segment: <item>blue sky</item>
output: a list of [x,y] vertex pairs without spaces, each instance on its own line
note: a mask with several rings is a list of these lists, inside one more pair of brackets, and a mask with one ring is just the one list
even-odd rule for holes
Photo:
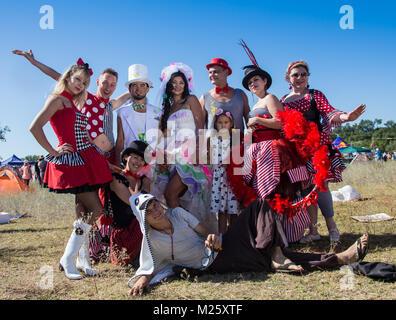
[[[115,96],[124,93],[128,66],[135,63],[147,64],[155,88],[148,94],[151,101],[155,100],[162,68],[172,62],[183,62],[191,66],[195,75],[195,94],[199,97],[211,88],[205,66],[213,57],[221,57],[227,60],[234,72],[228,79],[231,86],[242,88],[243,66],[251,63],[238,43],[243,38],[255,55],[261,67],[273,76],[273,84],[269,91],[280,97],[289,91],[283,76],[288,63],[300,59],[307,60],[311,69],[310,86],[323,91],[333,106],[345,111],[350,111],[361,103],[367,104],[367,110],[362,119],[379,119],[396,121],[396,107],[393,97],[396,87],[394,76],[396,72],[396,3],[389,1],[279,1],[249,0],[201,1],[99,1],[9,0],[1,2],[0,27],[1,40],[0,61],[1,66],[0,87],[2,97],[0,126],[9,126],[11,130],[6,136],[7,142],[0,142],[0,155],[4,160],[14,153],[20,157],[32,154],[43,154],[44,150],[38,144],[28,130],[31,122],[44,104],[46,98],[54,88],[54,81],[39,72],[23,58],[12,54],[12,49],[33,50],[36,58],[62,73],[81,56],[95,70],[89,91],[96,93],[95,78],[107,66],[115,69],[121,74]],[[39,23],[41,18],[40,9],[45,4],[54,8],[54,30],[41,30]],[[350,5],[354,10],[354,30],[344,30],[340,28],[341,10],[342,5]],[[56,145],[57,141],[48,124],[45,129],[51,143]],[[250,104],[254,103],[253,97],[248,93]]]

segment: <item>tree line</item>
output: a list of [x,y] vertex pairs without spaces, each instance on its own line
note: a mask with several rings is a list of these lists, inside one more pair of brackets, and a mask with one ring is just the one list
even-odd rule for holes
[[391,152],[396,151],[396,123],[390,120],[384,123],[382,119],[375,119],[374,121],[368,120],[362,120],[358,123],[352,125],[348,123],[337,128],[332,132],[331,137],[334,141],[338,136],[347,143],[356,147],[362,147],[370,149],[374,149],[378,148],[383,152]]

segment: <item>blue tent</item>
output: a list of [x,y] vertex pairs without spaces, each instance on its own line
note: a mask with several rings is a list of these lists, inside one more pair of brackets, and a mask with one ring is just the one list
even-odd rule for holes
[[16,155],[12,155],[12,157],[8,159],[1,162],[1,166],[7,166],[5,165],[14,166],[22,166],[24,162],[23,160],[19,159]]

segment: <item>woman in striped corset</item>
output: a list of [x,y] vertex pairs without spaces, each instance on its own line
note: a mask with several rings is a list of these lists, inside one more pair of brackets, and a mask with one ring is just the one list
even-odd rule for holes
[[[257,194],[260,198],[269,199],[274,198],[276,193],[280,191],[279,186],[287,179],[294,185],[298,185],[298,189],[302,189],[302,183],[306,188],[309,184],[309,176],[306,169],[304,160],[298,156],[291,143],[281,137],[282,122],[277,118],[278,111],[283,111],[283,108],[277,97],[267,92],[272,82],[271,76],[256,64],[244,67],[245,76],[242,82],[243,86],[257,96],[258,101],[253,107],[249,114],[248,130],[252,138],[252,143],[246,151],[244,158],[243,178],[247,185],[253,187]],[[299,240],[303,237],[305,229],[309,224],[309,214],[303,209],[299,214],[294,216],[291,220],[286,218],[282,218],[282,225],[288,242],[295,242]],[[301,200],[296,197],[292,200]]]

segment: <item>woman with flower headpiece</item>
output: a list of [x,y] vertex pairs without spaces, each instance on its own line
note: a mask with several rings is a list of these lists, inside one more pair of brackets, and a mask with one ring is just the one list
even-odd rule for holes
[[[85,212],[78,211],[73,231],[59,265],[60,270],[65,272],[66,277],[73,280],[77,280],[83,277],[77,270],[81,269],[86,275],[92,276],[98,274],[97,270],[92,269],[89,258],[89,241],[88,236],[91,229],[96,220],[104,211],[97,192],[99,188],[103,187],[112,181],[112,175],[107,161],[99,152],[96,146],[92,144],[87,132],[88,117],[79,110],[76,105],[82,106],[85,102],[92,72],[87,65],[77,65],[72,66],[59,78],[53,94],[47,100],[44,107],[32,122],[30,131],[42,147],[50,153],[46,158],[48,162],[44,179],[44,186],[48,187],[51,192],[76,194],[76,203],[81,204]],[[43,130],[44,125],[48,122],[50,123],[58,138],[60,144],[55,148],[50,144]],[[85,213],[91,213],[91,217],[86,217]]]
[[[284,107],[291,110],[296,110],[302,113],[304,117],[309,121],[316,124],[320,133],[320,145],[328,147],[328,154],[330,161],[330,169],[326,178],[326,186],[318,195],[318,204],[325,218],[330,237],[330,242],[335,242],[339,241],[340,237],[338,229],[334,219],[334,212],[331,193],[328,188],[328,182],[342,182],[342,172],[345,168],[340,152],[332,146],[332,142],[330,136],[331,129],[344,123],[354,121],[360,117],[365,111],[366,106],[362,104],[349,113],[337,110],[331,106],[323,93],[318,90],[309,89],[308,78],[310,74],[308,64],[304,61],[299,61],[290,63],[286,72],[286,81],[289,82],[292,92],[282,97],[281,101]],[[317,229],[317,206],[311,206],[309,210],[311,222],[309,234],[299,241],[305,243],[319,240],[320,236]],[[315,171],[310,161],[308,167],[312,173]]]
[[196,96],[191,94],[193,86],[193,73],[190,67],[182,63],[172,63],[171,65],[163,69],[161,73],[161,84],[159,96],[162,101],[162,114],[159,125],[162,136],[158,142],[156,151],[157,171],[153,186],[154,192],[158,197],[162,192],[168,206],[172,208],[182,206],[194,214],[201,221],[207,220],[208,179],[206,175],[210,173],[206,167],[199,164],[199,149],[198,145],[200,129],[204,129],[204,121],[201,107]]

